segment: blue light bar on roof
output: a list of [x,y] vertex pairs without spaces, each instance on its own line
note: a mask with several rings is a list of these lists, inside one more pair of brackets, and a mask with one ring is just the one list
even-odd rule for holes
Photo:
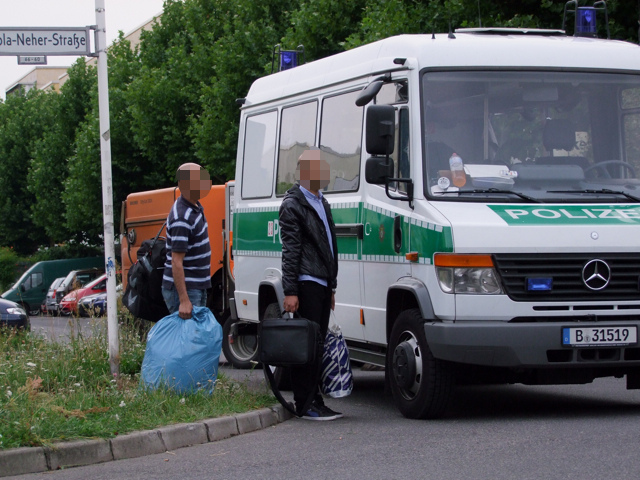
[[289,50],[282,50],[278,53],[280,53],[280,66],[279,71],[284,71],[296,67],[298,64],[298,52]]
[[593,7],[578,7],[576,14],[576,25],[575,36],[584,36],[595,37],[597,36],[596,25],[596,9]]

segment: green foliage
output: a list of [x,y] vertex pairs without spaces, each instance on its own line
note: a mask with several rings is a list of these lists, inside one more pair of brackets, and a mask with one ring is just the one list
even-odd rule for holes
[[93,246],[72,242],[70,242],[64,245],[58,245],[51,247],[40,248],[37,252],[29,257],[29,261],[32,263],[36,263],[41,261],[45,261],[62,259],[79,258],[99,256],[103,255],[102,247]]
[[4,247],[0,247],[0,293],[6,291],[13,283],[16,279],[18,270],[17,269],[19,258],[13,249]]
[[76,131],[88,114],[91,104],[91,95],[96,87],[96,72],[94,67],[88,67],[83,58],[79,58],[69,70],[69,80],[62,86],[60,95],[51,95],[56,120],[51,127],[36,143],[28,176],[28,190],[35,196],[35,201],[31,206],[32,217],[35,224],[44,229],[51,243],[62,242],[77,236],[72,234],[67,225],[65,204],[62,197],[68,173],[67,159],[72,155]]
[[203,80],[198,98],[203,110],[200,115],[192,117],[188,135],[192,136],[198,159],[220,183],[233,178],[235,171],[235,160],[240,112],[234,99],[244,97],[252,82],[264,74],[264,65],[271,62],[273,46],[278,43],[285,27],[286,10],[289,2],[283,1],[270,1],[256,2],[246,0],[241,2],[235,2],[234,15],[229,17],[220,36],[214,40],[208,54],[209,60],[213,66],[212,78]]
[[346,2],[335,0],[309,0],[299,2],[297,9],[293,10],[291,14],[290,25],[282,43],[287,48],[294,48],[298,45],[303,45],[305,49],[307,60],[313,60],[344,51],[344,42],[346,38],[358,29],[367,4],[376,2],[368,2],[364,0],[357,0]]
[[[244,97],[254,80],[271,72],[273,46],[277,44],[288,50],[303,44],[307,62],[398,34],[444,32],[450,29],[481,26],[561,28],[565,2],[550,0],[431,0],[425,3],[412,0],[260,0],[166,0],[161,21],[141,35],[142,43],[133,51],[122,35],[108,50],[114,222],[118,223],[122,201],[132,192],[174,186],[176,167],[185,162],[198,162],[207,168],[215,182],[222,183],[234,176],[238,131],[239,109],[235,99]],[[99,245],[103,233],[100,154],[96,70],[80,58],[69,70],[69,78],[58,95],[32,90],[26,95],[12,96],[0,108],[0,246],[14,247],[18,254],[29,255],[43,246],[67,243]],[[638,41],[638,3],[620,0],[607,1],[611,38]],[[600,37],[605,35],[605,24],[599,15]],[[572,34],[573,16],[568,16],[567,30]]]
[[55,100],[55,95],[34,89],[26,95],[11,96],[5,103],[0,104],[0,193],[0,246],[13,247],[17,253],[29,253],[46,241],[44,231],[33,223],[29,214],[31,206],[34,202],[34,196],[28,189],[28,170],[36,143],[54,122],[55,110],[51,105]]

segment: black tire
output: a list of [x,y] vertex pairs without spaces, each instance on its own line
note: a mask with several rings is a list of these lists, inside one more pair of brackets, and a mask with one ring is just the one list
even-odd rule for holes
[[419,309],[412,309],[401,312],[392,328],[387,359],[387,370],[389,374],[390,389],[397,407],[405,417],[414,419],[439,418],[444,414],[453,392],[454,384],[454,376],[451,366],[444,361],[434,358],[428,346],[424,330],[424,322]]
[[[282,391],[291,390],[291,384],[290,369],[283,367],[268,367],[272,369],[277,388]],[[269,304],[265,310],[263,318],[275,318],[280,317],[282,312],[280,310],[279,304],[274,302],[274,303]],[[265,380],[268,382],[265,373]]]
[[32,309],[28,303],[24,303],[24,302],[20,304],[27,313],[28,316],[38,316],[40,312],[40,309]]
[[228,316],[225,322],[223,319],[223,337],[222,348],[225,358],[234,368],[241,369],[249,369],[257,366],[258,356],[258,338],[256,333],[243,335],[233,335],[233,342],[231,342],[232,331],[242,329],[246,324],[242,322],[237,323]]

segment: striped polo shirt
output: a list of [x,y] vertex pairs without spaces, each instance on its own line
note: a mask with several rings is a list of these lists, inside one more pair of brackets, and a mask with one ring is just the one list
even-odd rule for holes
[[198,201],[195,206],[180,196],[175,202],[167,218],[167,224],[166,259],[163,277],[163,288],[170,289],[174,282],[172,271],[172,252],[185,252],[183,264],[187,289],[207,289],[211,287],[210,274],[211,252],[208,231],[208,226],[202,206]]

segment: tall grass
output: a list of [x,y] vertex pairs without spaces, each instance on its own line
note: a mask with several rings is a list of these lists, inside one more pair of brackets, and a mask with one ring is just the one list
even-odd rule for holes
[[115,378],[110,372],[106,336],[102,324],[104,320],[97,320],[97,326],[90,336],[80,332],[67,343],[50,342],[35,334],[9,329],[0,329],[0,449],[24,446],[47,445],[60,440],[87,438],[106,438],[136,430],[153,428],[174,423],[187,422],[260,408],[273,404],[273,397],[267,394],[257,394],[219,374],[213,395],[202,392],[185,395],[165,390],[152,391],[139,388],[139,378],[145,345],[140,339],[139,329],[128,323],[120,324],[121,374]]

